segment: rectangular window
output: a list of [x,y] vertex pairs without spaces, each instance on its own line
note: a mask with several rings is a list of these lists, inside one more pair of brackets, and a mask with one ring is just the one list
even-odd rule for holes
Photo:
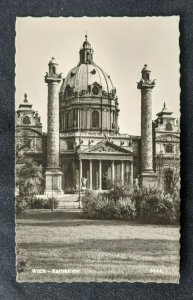
[[73,150],[74,148],[74,143],[72,141],[68,141],[67,144],[67,150]]

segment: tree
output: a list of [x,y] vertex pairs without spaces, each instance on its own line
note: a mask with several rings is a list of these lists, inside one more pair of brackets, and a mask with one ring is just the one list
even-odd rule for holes
[[23,156],[26,150],[30,148],[30,143],[31,143],[27,133],[27,131],[23,130],[17,130],[16,139],[16,149],[15,147],[16,155],[16,163],[19,162],[19,161]]
[[18,188],[20,197],[21,196],[32,196],[32,198],[35,194],[39,194],[42,192],[43,184],[42,166],[38,165],[32,158],[30,158],[23,156],[24,157],[20,157],[20,161],[16,165],[16,187]]
[[18,197],[16,197],[16,201],[22,202],[23,201],[27,200],[27,199],[32,201],[33,197],[37,194],[41,194],[43,190],[43,181],[42,166],[40,165],[31,158],[27,156],[25,152],[29,147],[29,141],[26,136],[25,131],[20,137],[16,137],[16,190],[18,193]]

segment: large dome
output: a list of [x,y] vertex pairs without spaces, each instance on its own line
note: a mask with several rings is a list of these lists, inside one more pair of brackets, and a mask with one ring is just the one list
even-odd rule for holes
[[118,115],[119,111],[118,104],[118,99],[116,94],[116,90],[113,86],[110,76],[100,67],[93,62],[93,50],[85,35],[86,38],[80,51],[80,57],[79,64],[69,71],[61,86],[59,98],[60,104],[60,132],[67,132],[76,131],[80,129],[84,131],[91,131],[118,132]]
[[[62,85],[60,91],[63,96],[64,94],[66,89],[69,85],[76,92],[80,93],[83,91],[87,91],[89,86],[91,87],[96,83],[100,85],[102,90],[103,91],[107,93],[111,93],[114,88],[111,80],[109,75],[100,68],[100,67],[93,63],[94,64],[81,64],[71,69],[67,75],[67,76]],[[97,89],[96,92],[94,93],[97,93]]]
[[115,96],[116,91],[112,83],[110,76],[100,67],[93,62],[93,50],[90,44],[87,40],[87,34],[86,38],[80,51],[80,59],[79,64],[70,70],[62,84],[60,91],[60,96],[63,101],[73,95],[82,96],[86,95],[95,96],[102,96],[107,97],[111,95]]

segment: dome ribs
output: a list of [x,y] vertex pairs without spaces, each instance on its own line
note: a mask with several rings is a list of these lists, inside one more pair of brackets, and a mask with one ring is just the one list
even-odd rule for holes
[[[77,97],[75,96],[84,97],[97,97],[108,98],[112,100],[115,98],[116,90],[113,86],[110,76],[105,73],[102,68],[95,64],[80,64],[69,71],[64,82],[61,87],[60,94],[60,101],[64,100],[64,101],[70,97]],[[98,83],[100,92],[93,94],[92,89],[96,83]],[[73,92],[70,96],[67,92],[65,91],[69,85]]]

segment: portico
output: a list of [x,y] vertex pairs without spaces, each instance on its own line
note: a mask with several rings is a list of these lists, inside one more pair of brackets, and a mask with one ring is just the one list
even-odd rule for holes
[[123,147],[119,146],[105,138],[100,142],[92,146],[78,148],[77,152],[72,155],[68,154],[64,154],[64,156],[61,156],[61,165],[62,171],[64,175],[63,180],[63,188],[66,193],[72,192],[76,192],[79,190],[80,182],[82,188],[94,190],[108,190],[111,182],[118,181],[124,183],[130,187],[132,187],[133,183],[133,152]]
[[117,181],[121,181],[121,182],[132,186],[133,182],[133,159],[126,158],[121,160],[114,158],[110,159],[105,157],[97,158],[90,158],[82,157],[80,160],[80,178],[86,178],[86,188],[96,190],[108,190],[109,186],[109,182]]

